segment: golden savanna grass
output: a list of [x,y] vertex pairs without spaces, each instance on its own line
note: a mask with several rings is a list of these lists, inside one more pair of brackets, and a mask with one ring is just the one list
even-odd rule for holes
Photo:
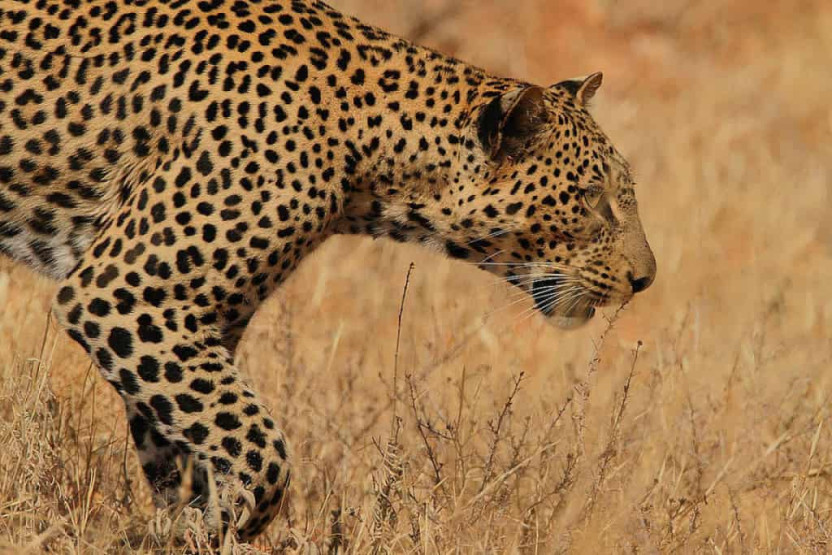
[[[627,1],[535,0],[341,0],[333,3],[372,22],[501,73],[543,83],[603,69],[606,79],[593,113],[636,169],[642,219],[659,263],[658,281],[615,317],[613,309],[581,331],[566,333],[552,328],[507,286],[473,268],[406,246],[353,238],[333,238],[299,269],[253,321],[242,347],[242,366],[284,425],[293,443],[295,466],[289,511],[253,546],[228,545],[239,552],[365,553],[632,551],[665,552],[828,552],[832,542],[832,297],[832,5],[822,0]],[[127,432],[120,402],[80,350],[46,318],[54,285],[4,260],[0,274],[0,545],[18,552],[191,552],[208,547],[198,526],[186,546],[155,546],[144,532],[154,515]],[[411,261],[414,267],[398,325],[405,281]]]

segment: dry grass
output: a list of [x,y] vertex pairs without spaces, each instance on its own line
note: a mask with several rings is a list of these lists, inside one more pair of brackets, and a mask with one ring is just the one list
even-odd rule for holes
[[[294,446],[296,468],[288,520],[277,522],[254,548],[234,546],[236,550],[319,552],[510,552],[603,551],[826,552],[832,549],[832,427],[829,398],[832,388],[832,110],[832,7],[818,1],[624,2],[561,0],[493,0],[446,8],[453,0],[342,0],[336,3],[367,19],[498,71],[544,82],[603,68],[608,79],[594,112],[637,170],[642,217],[659,263],[658,283],[616,316],[569,334],[552,329],[506,288],[480,272],[411,248],[349,238],[334,238],[300,269],[254,321],[243,345],[243,366],[283,421]],[[154,548],[142,532],[153,515],[117,398],[66,336],[46,324],[52,285],[8,264],[0,266],[0,544],[22,552],[142,552]],[[399,311],[409,262],[415,263],[401,321],[398,379],[394,379]],[[205,539],[194,533],[192,551]]]

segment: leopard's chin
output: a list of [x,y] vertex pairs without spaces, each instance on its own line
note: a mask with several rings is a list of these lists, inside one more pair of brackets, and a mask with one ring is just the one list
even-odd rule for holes
[[[594,316],[596,312],[595,305],[581,289],[571,289],[575,285],[570,285],[569,280],[559,273],[553,273],[551,277],[547,279],[537,280],[532,286],[531,294],[535,302],[536,307],[547,317],[549,321],[560,329],[569,330],[577,329],[587,324]],[[552,302],[552,299],[558,299],[562,302]]]
[[586,325],[595,315],[596,309],[591,306],[578,306],[562,314],[554,313],[548,315],[549,321],[560,329],[567,330],[573,330],[578,329]]

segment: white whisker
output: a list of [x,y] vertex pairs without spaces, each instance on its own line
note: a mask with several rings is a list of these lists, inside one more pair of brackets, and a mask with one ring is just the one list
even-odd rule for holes
[[576,283],[581,283],[580,277],[558,274],[529,274],[531,275],[517,276],[516,279],[505,279],[504,281],[515,286],[532,285],[539,281],[554,282],[559,285],[571,284]]
[[552,299],[545,303],[541,303],[541,310],[545,313],[549,313],[555,310],[559,312],[568,313],[568,310],[564,311],[558,310],[567,303],[576,303],[584,296],[584,289],[577,287],[567,290],[567,292]]
[[[555,288],[562,288],[572,286],[582,286],[582,281],[576,276],[557,276],[545,275],[542,277],[533,277],[525,276],[522,281],[510,281],[506,280],[506,282],[518,288],[523,292],[530,293],[538,281],[549,282],[553,284],[544,286],[546,288],[554,287]],[[548,289],[536,289],[539,291]],[[501,284],[499,281],[495,286]],[[513,295],[519,294],[517,291]]]
[[520,321],[524,321],[529,314],[539,311],[544,314],[548,313],[550,308],[567,299],[570,299],[574,296],[580,296],[583,292],[581,288],[571,287],[561,291],[557,291],[548,294],[548,296],[534,298],[535,302],[534,306],[526,310],[516,317]]

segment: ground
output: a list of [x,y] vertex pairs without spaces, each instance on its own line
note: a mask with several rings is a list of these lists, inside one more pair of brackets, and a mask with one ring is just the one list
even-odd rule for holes
[[[282,417],[297,460],[289,513],[252,547],[258,551],[535,552],[607,550],[824,552],[832,539],[832,426],[829,404],[832,357],[832,86],[832,8],[820,1],[625,2],[547,0],[456,2],[449,0],[340,0],[336,7],[497,72],[545,84],[602,69],[606,79],[593,113],[636,169],[641,216],[659,265],[657,282],[623,311],[570,334],[554,329],[512,290],[473,268],[409,247],[352,238],[334,238],[301,267],[255,320],[244,339],[242,365],[268,403],[289,409]],[[75,344],[46,319],[54,285],[3,260],[0,276],[0,546],[69,552],[145,552],[153,547],[143,533],[153,512],[126,431],[120,402]],[[411,261],[414,266],[398,326],[405,280]],[[197,548],[203,540],[198,531],[189,539]]]

